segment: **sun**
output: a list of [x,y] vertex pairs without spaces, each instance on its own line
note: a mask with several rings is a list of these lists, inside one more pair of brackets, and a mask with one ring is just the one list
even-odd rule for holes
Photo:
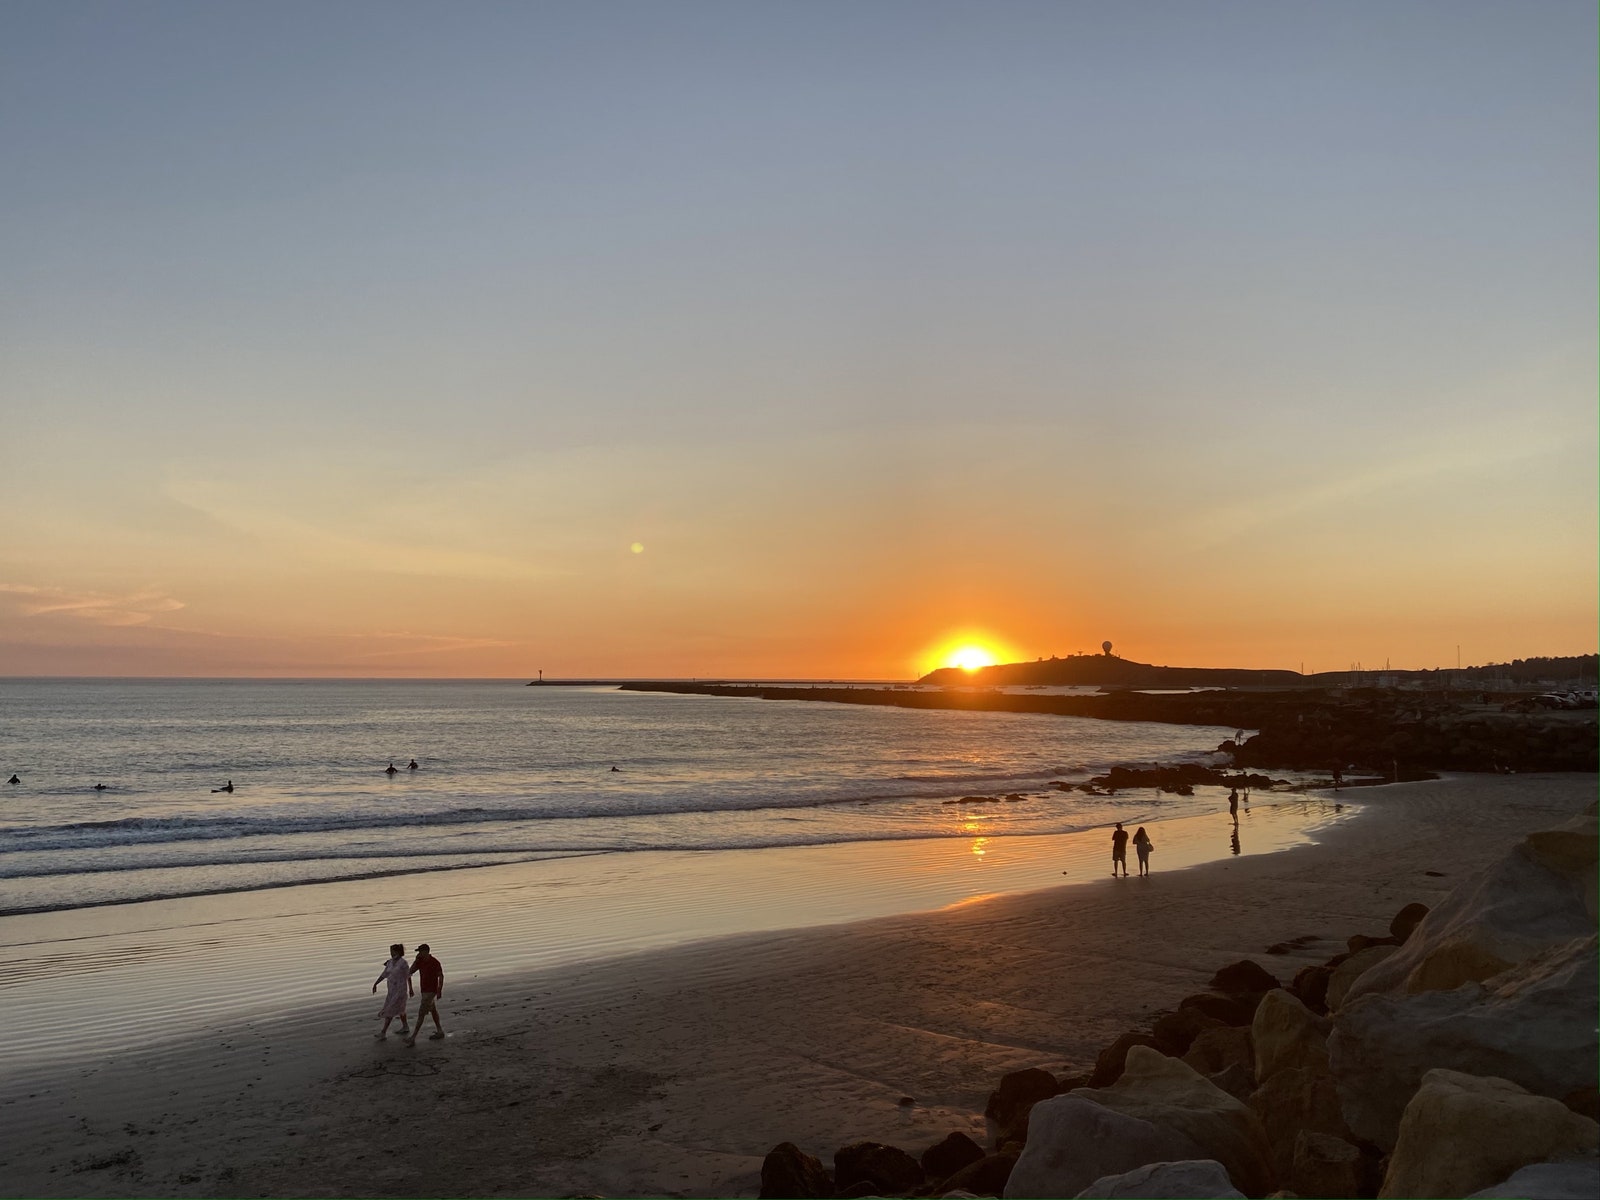
[[917,658],[917,672],[919,676],[938,669],[953,668],[972,673],[991,666],[1017,660],[1009,645],[984,630],[971,628],[952,632],[930,646]]
[[943,665],[958,668],[970,672],[975,671],[981,668],[994,665],[999,661],[995,654],[983,646],[972,644],[963,644],[947,654]]

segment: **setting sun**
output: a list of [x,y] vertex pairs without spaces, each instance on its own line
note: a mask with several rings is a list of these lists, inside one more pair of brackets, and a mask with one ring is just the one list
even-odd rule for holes
[[994,654],[983,647],[972,645],[964,645],[948,655],[944,665],[958,667],[967,671],[973,671],[986,666],[994,665],[998,660]]
[[920,659],[919,674],[942,668],[957,668],[970,672],[999,663],[1014,661],[1016,657],[1010,648],[981,630],[968,630],[948,637],[932,646]]

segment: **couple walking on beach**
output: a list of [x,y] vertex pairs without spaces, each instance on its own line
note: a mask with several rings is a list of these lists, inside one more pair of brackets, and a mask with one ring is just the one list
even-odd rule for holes
[[[1113,877],[1117,876],[1119,863],[1121,867],[1121,875],[1127,878],[1126,859],[1126,850],[1129,839],[1129,835],[1121,823],[1117,821],[1112,837]],[[1136,851],[1141,876],[1149,874],[1148,860],[1153,844],[1144,827],[1140,826],[1131,838]]]
[[[391,944],[389,958],[371,988],[375,995],[379,984],[387,982],[386,998],[379,1015],[384,1023],[375,1038],[386,1039],[390,1023],[398,1017],[402,1036],[408,1046],[413,1045],[424,1024],[424,1018],[431,1013],[436,1030],[429,1036],[434,1041],[445,1037],[436,1001],[442,995],[444,976],[441,961],[433,956],[426,942],[417,947],[415,964],[407,964],[403,944]],[[416,1031],[412,1032],[409,1026],[406,1011],[408,998],[414,991],[411,980],[412,974],[420,974],[422,999],[418,1009]]]

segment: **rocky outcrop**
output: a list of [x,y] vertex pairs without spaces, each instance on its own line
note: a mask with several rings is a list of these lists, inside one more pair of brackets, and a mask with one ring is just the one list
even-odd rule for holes
[[1261,1084],[1281,1069],[1298,1067],[1326,1073],[1328,1069],[1326,1044],[1332,1025],[1330,1021],[1313,1013],[1287,990],[1279,989],[1268,993],[1257,1008],[1251,1029],[1251,1039],[1254,1050],[1254,1071],[1257,1082]]
[[802,1152],[794,1143],[784,1142],[770,1150],[762,1163],[760,1200],[825,1200],[834,1194],[833,1184],[819,1160]]
[[1162,1015],[1153,1022],[1151,1029],[1151,1037],[1157,1049],[1170,1056],[1181,1057],[1188,1051],[1198,1036],[1207,1029],[1221,1026],[1222,1022],[1194,1008],[1181,1008],[1176,1011]]
[[1358,1148],[1341,1138],[1324,1133],[1301,1130],[1295,1140],[1289,1189],[1306,1200],[1334,1200],[1364,1195],[1362,1157]]
[[1591,1158],[1557,1163],[1541,1163],[1520,1168],[1502,1183],[1472,1193],[1466,1200],[1591,1200],[1600,1193],[1600,1160]]
[[1187,1065],[1143,1046],[1130,1049],[1122,1078],[1108,1088],[1074,1090],[1070,1098],[1082,1098],[1172,1132],[1191,1142],[1201,1152],[1168,1158],[1214,1158],[1226,1167],[1235,1186],[1250,1196],[1266,1195],[1273,1187],[1270,1147],[1257,1115],[1235,1097],[1215,1086]]
[[865,1141],[840,1148],[834,1155],[834,1178],[836,1190],[842,1194],[861,1184],[868,1184],[874,1194],[887,1195],[899,1194],[921,1187],[926,1179],[919,1162],[901,1149],[880,1143]]
[[1243,1198],[1243,1194],[1233,1187],[1225,1169],[1216,1160],[1189,1160],[1185,1161],[1148,1164],[1128,1172],[1098,1179],[1077,1195],[1078,1200],[1133,1200],[1137,1198],[1152,1200],[1171,1197],[1200,1198]]
[[1352,953],[1335,967],[1328,981],[1325,1000],[1329,1012],[1337,1010],[1347,999],[1353,987],[1366,973],[1397,953],[1398,946],[1388,943],[1371,945]]
[[1406,1108],[1379,1197],[1463,1196],[1501,1181],[1520,1167],[1561,1156],[1592,1155],[1600,1151],[1600,1126],[1548,1097],[1533,1095],[1505,1079],[1478,1077],[1448,1070],[1431,1070]]
[[1254,1012],[1262,993],[1245,993],[1227,994],[1216,992],[1206,992],[1189,996],[1179,1002],[1179,1009],[1193,1009],[1222,1023],[1235,1026],[1248,1026],[1253,1018]]
[[1249,1029],[1227,1026],[1217,1026],[1202,1032],[1181,1060],[1203,1076],[1216,1075],[1236,1066],[1244,1069],[1254,1081],[1255,1056]]
[[945,1181],[959,1171],[985,1157],[985,1150],[966,1134],[957,1131],[949,1134],[945,1139],[924,1151],[919,1160],[926,1178],[933,1181]]
[[966,1166],[939,1185],[944,1191],[964,1191],[980,1196],[1000,1196],[1004,1194],[1011,1173],[1018,1159],[1014,1153],[988,1155]]
[[1152,1035],[1138,1032],[1129,1032],[1121,1035],[1097,1057],[1095,1067],[1089,1079],[1089,1086],[1098,1088],[1109,1086],[1117,1081],[1123,1073],[1128,1052],[1136,1046],[1160,1050],[1160,1046]]
[[1061,1090],[1058,1080],[1049,1072],[1036,1067],[1006,1074],[1002,1079],[999,1086],[989,1097],[984,1114],[992,1145],[997,1148],[1009,1141],[1026,1142],[1030,1109],[1038,1102],[1058,1095]]
[[1334,1080],[1327,1072],[1289,1067],[1278,1070],[1249,1097],[1248,1103],[1259,1119],[1270,1147],[1274,1172],[1281,1181],[1292,1178],[1300,1133],[1316,1133],[1347,1140],[1350,1136]]
[[1424,917],[1404,946],[1385,962],[1369,971],[1348,990],[1347,1001],[1372,993],[1401,992],[1409,994],[1452,989],[1466,982],[1484,981],[1549,948],[1595,932],[1597,838],[1595,810],[1589,812],[1558,829],[1531,835],[1498,863],[1455,891]]
[[1276,977],[1252,960],[1241,960],[1217,970],[1208,985],[1213,989],[1226,993],[1264,994],[1281,986]]
[[1118,1175],[1150,1163],[1177,1161],[1206,1157],[1196,1144],[1183,1133],[1096,1103],[1081,1090],[1037,1103],[1032,1113],[1029,1139],[1010,1174],[1004,1193],[1006,1200],[1074,1196],[1102,1177]]

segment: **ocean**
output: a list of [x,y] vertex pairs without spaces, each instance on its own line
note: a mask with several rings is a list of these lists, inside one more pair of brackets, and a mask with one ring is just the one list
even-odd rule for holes
[[[1050,788],[1051,781],[1077,782],[1118,763],[1209,761],[1230,729],[1050,717],[626,692],[607,687],[526,687],[511,681],[0,680],[0,779],[15,774],[0,822],[0,915],[583,856],[1069,833],[1121,821],[1169,820],[1216,809],[1216,797],[1159,796],[1150,791],[1104,798]],[[1021,797],[961,804],[964,797]]]

